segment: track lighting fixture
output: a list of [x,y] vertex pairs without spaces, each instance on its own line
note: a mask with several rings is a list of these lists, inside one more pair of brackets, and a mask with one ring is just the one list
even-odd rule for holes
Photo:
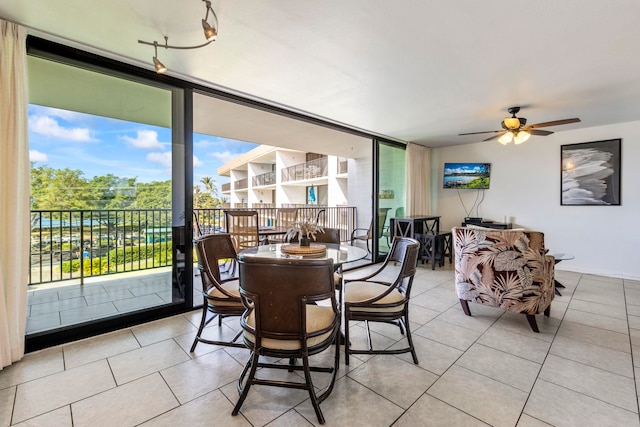
[[218,20],[216,15],[211,6],[211,2],[208,0],[202,0],[206,6],[206,13],[204,19],[202,19],[202,26],[206,42],[200,45],[188,46],[177,46],[168,44],[168,36],[164,36],[164,44],[160,44],[156,41],[150,42],[138,40],[138,43],[153,46],[154,50],[153,63],[157,73],[162,74],[167,71],[166,66],[158,59],[157,50],[158,46],[168,49],[197,49],[208,45],[212,42],[216,40],[218,33]]

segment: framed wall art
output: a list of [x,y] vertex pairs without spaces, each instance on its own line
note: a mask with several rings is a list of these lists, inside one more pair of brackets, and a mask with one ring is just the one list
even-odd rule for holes
[[621,138],[600,141],[562,145],[561,150],[561,205],[621,205]]

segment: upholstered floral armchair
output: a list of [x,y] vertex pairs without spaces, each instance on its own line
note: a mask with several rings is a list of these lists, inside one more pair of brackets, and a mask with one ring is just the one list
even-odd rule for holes
[[468,301],[500,308],[504,310],[525,314],[533,332],[539,332],[536,321],[535,315],[542,312],[548,317],[550,313],[550,306],[554,296],[554,257],[546,255],[543,233],[535,231],[513,230],[487,230],[456,227],[452,229],[455,255],[455,281],[457,294],[465,314],[471,316]]

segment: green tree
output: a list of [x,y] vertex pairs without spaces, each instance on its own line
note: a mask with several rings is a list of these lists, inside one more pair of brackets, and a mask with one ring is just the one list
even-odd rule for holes
[[149,183],[138,183],[136,187],[135,208],[138,209],[167,209],[171,208],[172,194],[171,180],[161,182],[157,181]]
[[[218,190],[216,181],[210,177],[203,177],[200,182],[204,185],[204,192],[198,192],[198,207],[205,208],[220,208],[225,201],[225,199],[220,197]],[[194,190],[194,206],[196,202],[196,193]]]
[[91,190],[88,181],[83,177],[83,172],[79,170],[63,169],[54,169],[45,165],[38,167],[32,168],[31,179],[31,197],[33,209],[64,210],[68,210],[91,209]]
[[131,208],[135,202],[136,186],[136,178],[121,178],[109,173],[108,175],[94,177],[89,183],[92,191],[92,203],[95,209],[99,210],[110,209],[124,209]]

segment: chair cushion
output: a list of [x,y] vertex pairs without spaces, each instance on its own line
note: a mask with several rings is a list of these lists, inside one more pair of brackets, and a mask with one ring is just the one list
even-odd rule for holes
[[[361,281],[356,281],[347,283],[345,294],[345,301],[349,303],[366,301],[379,295],[388,290],[388,286],[376,283]],[[381,312],[398,312],[404,310],[404,303],[395,307],[375,307],[375,305],[384,304],[389,304],[402,302],[404,298],[400,291],[394,290],[389,294],[367,307],[357,307],[351,306],[348,308],[352,311]]]
[[[221,306],[242,306],[240,299],[239,301],[240,296],[239,291],[239,280],[233,280],[223,283],[221,286],[224,290],[238,298],[238,300],[230,300],[228,296],[224,294],[217,288],[213,287],[208,291],[207,295],[207,300],[210,305]],[[219,300],[221,299],[229,299],[229,301]],[[209,297],[219,298],[217,299],[210,299]]]
[[[307,333],[312,333],[321,330],[330,326],[333,321],[335,314],[332,307],[313,305],[307,305],[306,312],[307,323],[306,327]],[[301,343],[297,340],[262,339],[262,346],[269,349],[286,350],[297,350],[301,348]],[[331,337],[331,332],[307,339],[307,346],[312,347],[325,341]],[[255,313],[252,309],[246,318],[247,324],[255,329]],[[255,344],[255,335],[244,329],[244,337]],[[298,321],[296,318],[291,321]]]

